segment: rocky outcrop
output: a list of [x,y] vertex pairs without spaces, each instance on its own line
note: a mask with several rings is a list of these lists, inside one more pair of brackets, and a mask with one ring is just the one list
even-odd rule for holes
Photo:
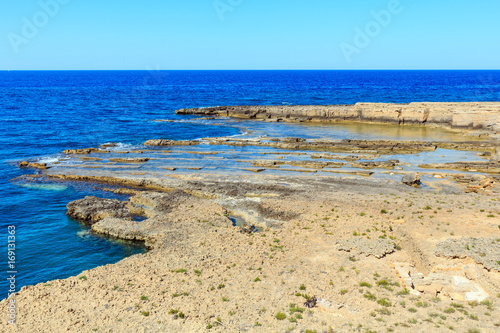
[[257,167],[272,168],[276,168],[277,165],[283,164],[285,163],[281,161],[267,160],[256,160],[251,162],[253,166]]
[[400,164],[399,160],[390,160],[386,161],[367,161],[350,163],[352,167],[368,169],[378,168],[393,169],[395,166]]
[[110,152],[106,150],[101,150],[97,148],[86,148],[82,149],[74,149],[64,150],[63,153],[66,154],[81,154],[100,153],[106,153]]
[[466,185],[465,192],[468,193],[496,193],[496,194],[500,193],[500,177],[497,176],[497,179],[492,178],[477,174],[471,175],[455,175],[454,178],[457,182]]
[[401,181],[401,183],[409,186],[418,186],[421,184],[421,180],[420,176],[416,173],[415,172],[411,172],[404,175]]
[[109,159],[111,162],[128,163],[144,163],[150,160],[149,158],[111,158]]
[[322,169],[326,167],[340,167],[345,165],[345,163],[331,162],[310,161],[305,161],[297,160],[295,161],[286,161],[285,164],[292,166],[315,169]]
[[118,146],[118,144],[116,143],[106,143],[99,146],[100,149],[113,148]]
[[500,110],[500,103],[492,102],[450,103],[419,102],[406,104],[370,103],[358,103],[354,105],[311,105],[307,106],[293,105],[267,106],[227,106],[187,109],[180,109],[175,112],[182,115],[193,114],[207,116],[222,116],[238,118],[294,122],[326,122],[351,121],[382,122],[400,124],[417,124],[424,125],[431,124],[456,128],[480,129],[496,133],[500,132],[500,124],[499,120]]
[[155,241],[155,236],[157,236],[157,232],[151,231],[151,227],[147,228],[149,223],[139,222],[113,217],[106,217],[106,218],[97,222],[91,226],[92,231],[96,233],[124,240],[145,242],[145,246],[148,248],[152,248]]
[[312,150],[359,154],[357,153],[367,154],[408,154],[426,151],[435,151],[437,146],[431,142],[417,141],[403,141],[381,140],[349,140],[349,139],[338,141],[321,139],[296,142],[291,142],[284,138],[273,138],[272,140],[266,141],[252,139],[242,140],[244,139],[237,140],[225,138],[218,138],[216,139],[206,139],[205,141],[212,145],[249,146],[269,147],[276,148],[294,150]]
[[252,172],[257,173],[259,173],[264,171],[267,169],[261,168],[243,168],[243,170]]
[[132,204],[140,205],[142,207],[146,207],[146,215],[149,217],[166,214],[171,212],[185,202],[193,197],[189,194],[184,191],[178,189],[168,193],[150,192],[139,192],[129,199]]
[[449,258],[471,258],[478,263],[482,264],[487,270],[494,270],[500,273],[500,240],[497,238],[474,238],[466,237],[468,238],[454,239],[449,239],[443,242],[437,243],[435,252],[437,256]]
[[336,155],[325,153],[314,153],[310,155],[311,160],[312,159],[333,159],[351,161],[357,161],[361,159],[369,159],[376,158],[380,157],[380,155],[376,154],[367,155],[369,154],[361,155],[351,155],[347,156],[343,155]]
[[345,169],[332,170],[328,170],[324,169],[321,171],[339,174],[352,175],[367,177],[369,177],[375,173],[371,171],[370,171],[344,170]]
[[496,147],[495,152],[495,153],[491,155],[490,160],[492,162],[496,162],[500,163],[500,147]]
[[157,139],[151,139],[143,143],[143,145],[150,146],[173,146],[177,145],[184,146],[198,145],[200,141],[189,141],[183,140],[177,141],[173,140]]
[[395,252],[396,248],[394,242],[384,239],[378,239],[370,240],[363,238],[359,237],[355,237],[344,241],[337,241],[337,249],[341,251],[353,252],[359,255],[363,254],[367,256],[371,255],[379,259],[384,257],[388,254]]
[[472,301],[480,302],[486,299],[489,295],[482,287],[479,280],[480,274],[478,268],[475,264],[455,265],[440,265],[433,268],[433,271],[426,276],[422,273],[417,271],[414,266],[408,263],[401,263],[395,262],[394,268],[404,288],[414,295],[426,294],[430,297],[443,296],[448,297],[455,301]]
[[77,158],[83,161],[99,161],[103,160],[101,158],[93,157],[84,157],[82,156]]
[[495,174],[500,174],[500,162],[482,161],[476,162],[465,162],[443,163],[423,164],[419,165],[420,168],[433,169],[440,169],[455,170],[471,172],[477,172]]
[[79,221],[84,222],[89,224],[93,224],[107,217],[113,217],[131,220],[131,215],[126,203],[115,199],[103,199],[92,196],[88,196],[83,199],[73,201],[67,204],[67,215]]
[[45,163],[38,163],[34,162],[22,161],[23,162],[19,162],[19,167],[26,168],[34,168],[44,170],[51,168]]
[[281,165],[286,165],[306,168],[315,169],[322,169],[326,167],[340,167],[345,165],[345,163],[332,162],[310,161],[305,160],[301,161],[302,160],[289,161],[277,160],[279,161],[273,160],[256,160],[251,162],[253,166],[259,167],[270,168],[277,168]]
[[499,149],[500,145],[499,141],[489,140],[490,141],[484,140],[486,141],[476,141],[454,142],[432,142],[437,148],[458,150],[467,151],[489,152],[489,155]]

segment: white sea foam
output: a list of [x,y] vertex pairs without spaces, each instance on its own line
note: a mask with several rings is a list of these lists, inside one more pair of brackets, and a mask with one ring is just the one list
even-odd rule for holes
[[[112,143],[116,145],[117,146],[106,148],[104,149],[111,151],[117,151],[130,150],[134,148],[139,148],[139,146],[126,143],[119,142],[117,143]],[[110,143],[105,143],[108,144],[112,144]]]
[[67,186],[52,184],[32,184],[26,183],[24,184],[16,184],[19,186],[30,189],[44,190],[47,191],[54,191],[58,192],[63,191],[67,189]]
[[252,132],[250,131],[246,130],[248,131],[246,131],[242,133],[232,135],[228,136],[225,136],[225,138],[231,138],[235,137],[246,136]]
[[82,231],[78,231],[76,234],[78,237],[83,238],[90,237],[91,235],[91,231],[89,230],[80,230]]
[[59,162],[63,156],[61,155],[56,155],[58,156],[50,155],[52,156],[47,156],[41,157],[37,159],[37,163],[41,163],[52,164],[56,162]]

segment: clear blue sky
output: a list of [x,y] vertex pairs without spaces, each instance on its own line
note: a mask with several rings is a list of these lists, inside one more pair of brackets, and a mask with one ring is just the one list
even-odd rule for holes
[[[500,0],[399,0],[399,6],[390,5],[392,0],[207,0],[135,0],[40,0],[45,3],[56,1],[65,2],[53,16],[44,14],[38,0],[2,0],[0,4],[0,69],[145,69],[149,68],[170,69],[500,69]],[[388,10],[390,6],[394,9],[389,22],[376,23],[372,11]],[[368,25],[371,30],[367,40],[359,37],[356,28],[365,31]],[[35,32],[26,27],[35,23],[39,26]],[[218,13],[214,6],[215,2],[220,5]]]

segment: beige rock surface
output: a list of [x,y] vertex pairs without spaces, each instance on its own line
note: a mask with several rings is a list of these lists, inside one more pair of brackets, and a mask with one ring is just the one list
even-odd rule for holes
[[499,115],[500,111],[500,103],[495,102],[445,103],[423,102],[415,102],[406,104],[370,103],[358,103],[354,105],[329,105],[307,106],[292,105],[272,106],[227,106],[177,110],[177,114],[192,114],[216,116],[228,116],[238,118],[271,120],[293,122],[300,122],[304,121],[317,122],[343,121],[348,120],[353,121],[386,122],[401,124],[429,124],[454,128],[460,128],[479,129],[494,133],[500,133]]
[[[152,250],[145,254],[134,255],[115,264],[98,267],[71,278],[25,287],[17,294],[17,332],[283,332],[287,331],[346,332],[356,331],[449,332],[451,327],[460,332],[475,329],[485,332],[497,332],[500,313],[498,294],[500,290],[500,272],[493,270],[489,271],[469,257],[453,259],[435,256],[436,245],[446,239],[477,238],[500,238],[498,202],[496,198],[467,194],[447,194],[374,179],[318,177],[264,177],[260,174],[243,178],[230,176],[190,175],[162,179],[148,178],[107,179],[115,184],[140,184],[150,190],[134,193],[128,202],[142,206],[148,219],[140,222],[108,217],[92,225],[93,231],[121,238],[143,240]],[[263,233],[243,234],[225,215],[236,208],[264,224]],[[304,306],[305,299],[316,295],[318,302],[311,310]],[[3,317],[0,326],[1,332],[14,332]],[[384,255],[367,255],[366,251],[379,248],[379,242]],[[339,251],[338,242],[348,242],[349,247]],[[287,317],[283,320],[276,319],[280,312]],[[0,304],[4,308],[9,300],[2,300]]]

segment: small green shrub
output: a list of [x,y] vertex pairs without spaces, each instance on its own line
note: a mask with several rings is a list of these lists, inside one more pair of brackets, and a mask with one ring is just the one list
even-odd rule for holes
[[377,301],[377,303],[385,307],[389,307],[393,305],[392,304],[387,298],[382,298]]
[[277,312],[275,315],[275,318],[278,320],[282,320],[286,319],[286,314],[281,312]]
[[303,313],[305,309],[297,306],[296,305],[292,303],[289,307],[289,311],[290,315],[293,315],[295,313]]
[[377,297],[373,294],[369,292],[366,293],[362,296],[368,299],[368,300],[375,301],[377,300]]

